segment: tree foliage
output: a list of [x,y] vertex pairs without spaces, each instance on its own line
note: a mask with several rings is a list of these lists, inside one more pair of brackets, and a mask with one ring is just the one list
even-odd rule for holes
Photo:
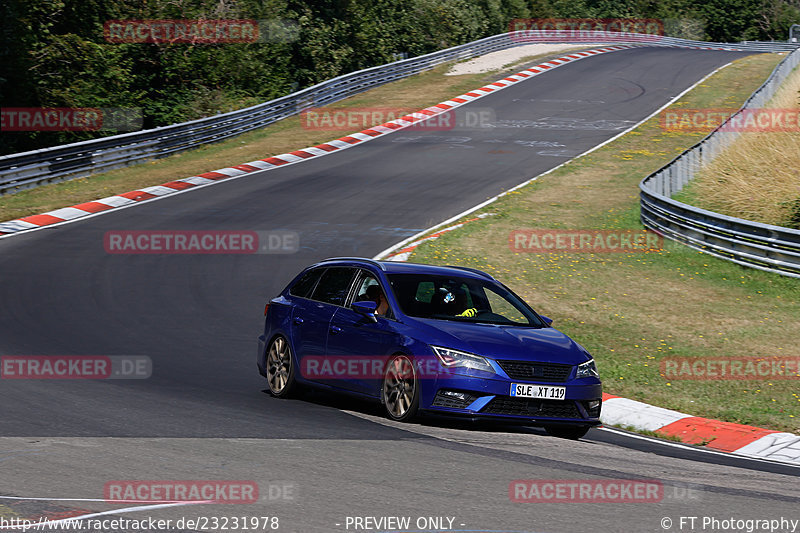
[[[617,17],[658,18],[668,21],[667,28],[677,35],[721,41],[752,39],[786,39],[789,25],[800,22],[800,0],[312,0],[4,0],[0,8],[3,24],[0,34],[0,101],[3,107],[61,107],[142,108],[144,129],[217,114],[274,98],[345,73],[389,62],[402,55],[415,56],[503,32],[513,18],[540,17],[602,18]],[[253,43],[218,44],[180,43],[167,44],[111,43],[102,34],[105,21],[121,19],[255,19],[267,23],[266,39]],[[13,153],[95,137],[98,133],[43,132],[5,133],[0,137],[0,153]]]

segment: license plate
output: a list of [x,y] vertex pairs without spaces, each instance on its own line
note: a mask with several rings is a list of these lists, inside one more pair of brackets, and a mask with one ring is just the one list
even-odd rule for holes
[[510,395],[514,397],[535,398],[540,399],[565,400],[566,387],[526,384],[518,384],[512,383],[511,386]]

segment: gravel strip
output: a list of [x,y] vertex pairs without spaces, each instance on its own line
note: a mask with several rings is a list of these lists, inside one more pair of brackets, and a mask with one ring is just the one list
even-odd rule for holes
[[577,46],[573,44],[545,43],[538,43],[519,46],[483,55],[464,62],[455,64],[445,75],[479,74],[496,70],[519,61],[525,57],[583,48],[596,45],[590,43]]

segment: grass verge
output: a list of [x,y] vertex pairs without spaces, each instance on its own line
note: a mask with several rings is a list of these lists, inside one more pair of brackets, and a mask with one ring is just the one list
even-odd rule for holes
[[[487,269],[515,289],[544,314],[556,319],[556,326],[576,338],[596,355],[608,392],[699,415],[797,432],[800,428],[800,396],[796,382],[667,382],[660,376],[658,363],[667,356],[698,356],[799,354],[789,340],[800,337],[800,289],[795,281],[739,267],[671,244],[659,254],[513,254],[506,243],[511,229],[545,227],[554,220],[563,228],[638,228],[638,181],[698,140],[701,134],[671,133],[660,130],[657,117],[618,140],[501,199],[483,211],[497,215],[470,224],[418,249],[412,260],[435,263],[455,263]],[[7,220],[55,209],[325,142],[350,131],[332,132],[305,129],[296,116],[256,132],[151,163],[0,197],[0,220]],[[520,63],[501,71],[475,75],[443,76],[446,66],[378,88],[327,107],[399,107],[414,110],[435,104],[524,68]],[[743,102],[770,72],[780,57],[766,54],[744,58],[715,75],[674,105],[694,108],[731,106]],[[524,58],[528,62],[541,62],[546,56]]]
[[674,197],[679,200],[712,211],[749,220],[786,227],[800,228],[800,170],[800,137],[797,118],[800,114],[800,68],[796,68],[774,97],[764,106],[767,118],[778,119],[792,131],[746,131],[711,163],[700,172],[681,193]]
[[[796,280],[738,266],[666,241],[662,250],[648,253],[524,253],[509,248],[509,235],[513,230],[530,228],[639,229],[638,182],[698,140],[702,134],[665,131],[656,116],[623,137],[504,196],[478,212],[493,214],[419,246],[410,261],[478,267],[498,277],[545,315],[555,319],[555,326],[583,344],[596,358],[607,392],[700,416],[796,433],[800,432],[800,380],[788,379],[734,381],[667,380],[661,370],[661,363],[676,357],[726,358],[736,356],[782,356],[800,358],[796,341],[800,336],[800,285]],[[756,54],[736,61],[684,96],[675,106],[694,108],[740,105],[767,77],[780,57]]]

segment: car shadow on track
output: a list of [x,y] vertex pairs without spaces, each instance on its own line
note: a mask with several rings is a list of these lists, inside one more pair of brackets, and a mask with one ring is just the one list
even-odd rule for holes
[[[422,426],[489,433],[516,433],[543,436],[548,434],[540,427],[481,420],[474,420],[433,416],[428,415],[418,417],[412,421],[402,425],[408,425],[410,429],[417,425]],[[293,396],[293,400],[310,403],[322,407],[345,411],[355,412],[388,420],[381,405],[376,402],[316,388],[303,387]],[[271,396],[268,388],[261,391],[266,395]]]

